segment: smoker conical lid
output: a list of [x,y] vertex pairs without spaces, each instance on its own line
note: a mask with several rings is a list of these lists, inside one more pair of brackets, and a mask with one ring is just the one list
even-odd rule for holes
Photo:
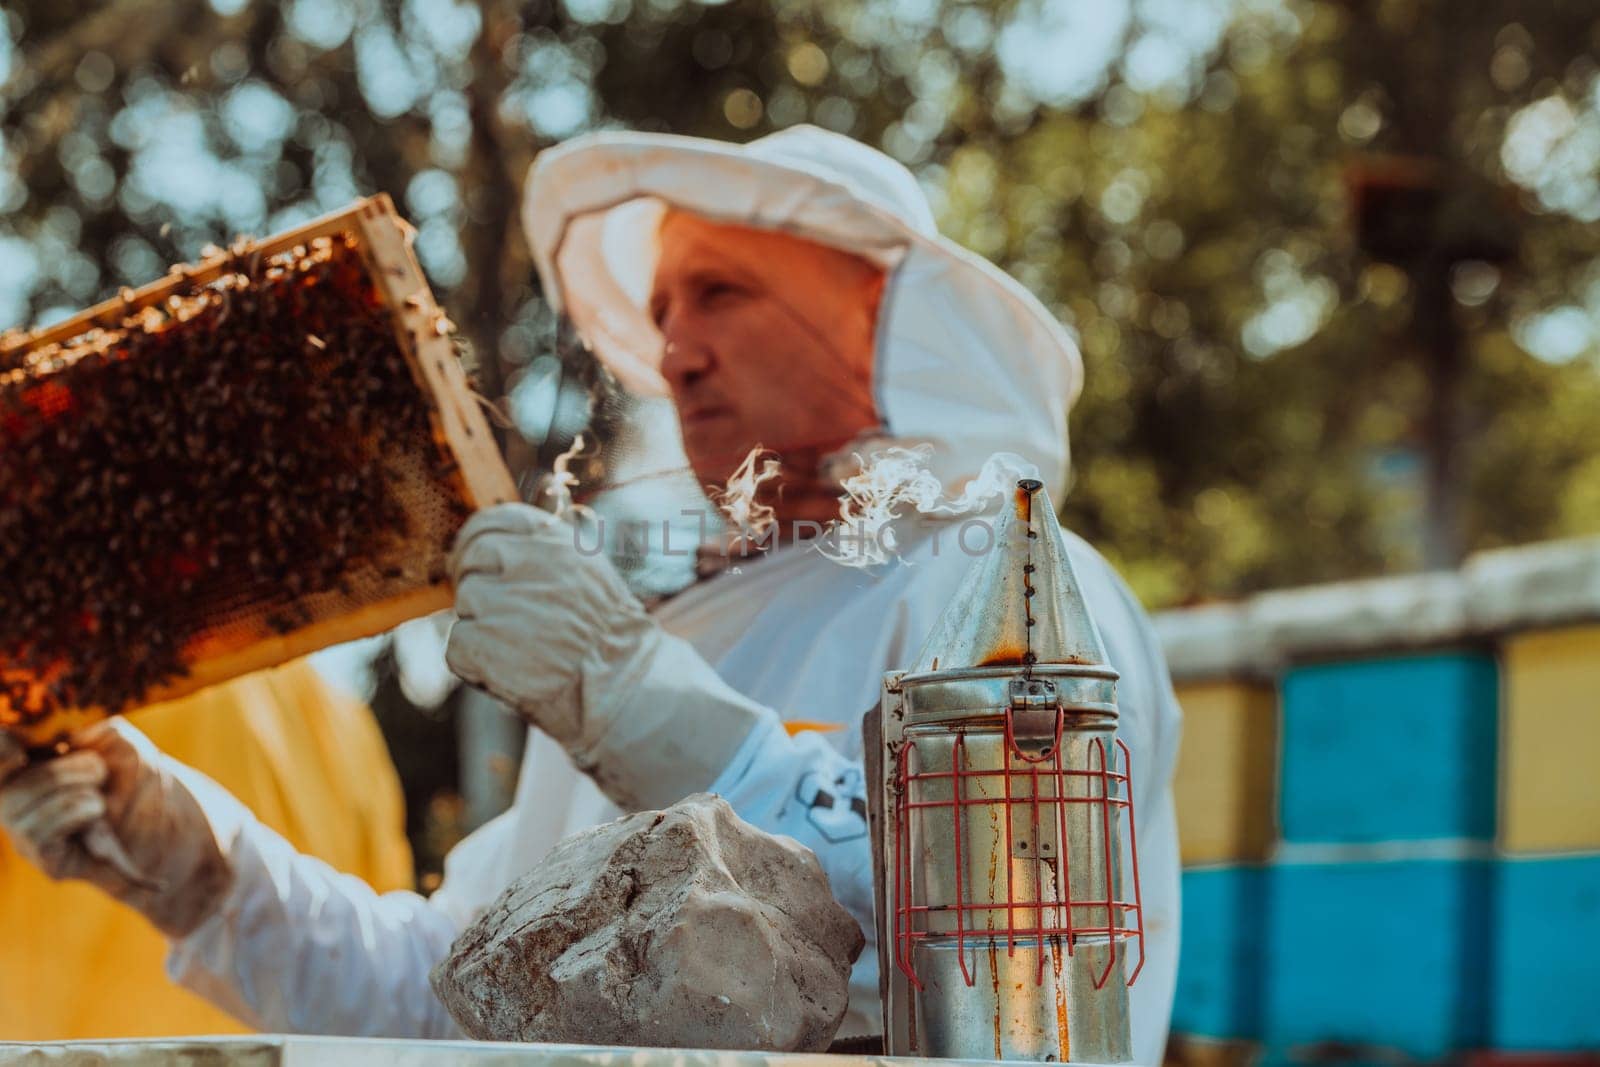
[[1017,483],[1011,506],[998,518],[992,550],[979,556],[925,643],[909,673],[979,667],[1063,664],[1102,666],[1108,663],[1102,640],[1090,616],[1047,493],[1039,480],[1025,479]]

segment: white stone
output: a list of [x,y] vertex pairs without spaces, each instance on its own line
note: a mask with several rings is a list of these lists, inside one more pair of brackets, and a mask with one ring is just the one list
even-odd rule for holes
[[538,868],[515,883],[462,935],[431,975],[435,991],[466,1032],[478,1039],[692,1048],[821,1051],[828,1047],[846,1011],[850,967],[864,946],[861,930],[832,895],[815,855],[791,839],[773,836],[745,823],[718,797],[698,793],[663,811],[632,814],[561,842]]

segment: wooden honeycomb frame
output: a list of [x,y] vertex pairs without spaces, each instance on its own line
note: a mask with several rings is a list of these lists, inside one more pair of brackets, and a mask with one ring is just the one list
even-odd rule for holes
[[[436,438],[453,455],[469,509],[519,499],[514,483],[453,348],[450,324],[436,303],[411,247],[414,231],[397,213],[389,196],[381,194],[261,241],[243,241],[194,265],[176,265],[165,278],[96,305],[62,322],[32,332],[10,331],[0,337],[0,366],[13,366],[32,349],[71,340],[97,328],[116,328],[136,312],[201,288],[256,256],[266,258],[329,235],[353,234],[369,274],[392,319],[398,343],[429,406]],[[321,618],[286,633],[262,637],[243,647],[202,654],[188,664],[189,673],[149,692],[143,705],[174,699],[227,680],[284,663],[326,647],[379,634],[409,620],[450,606],[454,595],[447,582],[422,586],[332,617]],[[9,728],[29,744],[49,744],[74,729],[106,716],[105,708],[59,711],[44,719],[23,722]],[[10,707],[0,695],[0,712]]]

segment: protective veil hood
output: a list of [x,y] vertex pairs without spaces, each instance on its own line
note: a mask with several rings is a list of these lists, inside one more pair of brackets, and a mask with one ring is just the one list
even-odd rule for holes
[[908,170],[874,148],[815,127],[799,125],[743,146],[673,135],[607,132],[579,137],[541,153],[529,173],[522,218],[546,296],[570,315],[584,337],[630,391],[651,397],[668,392],[659,369],[662,341],[645,309],[656,260],[656,233],[661,211],[668,205],[717,221],[786,232],[867,258],[889,271],[878,328],[875,379],[879,413],[892,442],[934,445],[933,469],[949,491],[959,489],[997,451],[1015,452],[1036,465],[1050,492],[1060,499],[1069,468],[1067,413],[1082,387],[1082,360],[1066,331],[1026,289],[982,258],[939,236],[926,196]]

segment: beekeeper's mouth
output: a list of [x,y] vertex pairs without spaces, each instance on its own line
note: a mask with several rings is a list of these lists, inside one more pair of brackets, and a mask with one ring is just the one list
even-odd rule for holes
[[736,414],[732,408],[725,405],[713,404],[690,407],[681,413],[681,419],[686,429],[693,426],[721,419],[733,418]]

